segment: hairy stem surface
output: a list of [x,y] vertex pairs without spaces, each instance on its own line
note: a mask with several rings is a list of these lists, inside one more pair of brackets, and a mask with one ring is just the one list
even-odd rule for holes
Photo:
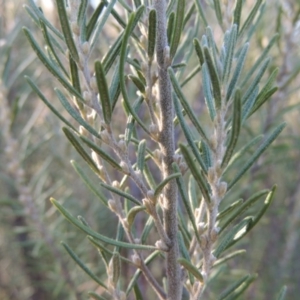
[[[166,2],[163,0],[154,0],[154,6],[157,12],[157,38],[156,51],[159,73],[158,71],[159,91],[160,119],[159,129],[160,133],[160,147],[163,154],[162,165],[164,179],[173,173],[172,164],[175,151],[173,117],[173,108],[171,84],[167,69],[170,65],[169,58],[169,48],[167,39]],[[182,288],[179,263],[178,265],[177,261],[179,254],[179,250],[177,238],[177,205],[178,193],[175,180],[171,180],[166,186],[164,190],[163,208],[164,220],[164,227],[170,242],[169,250],[166,256],[168,286],[167,299],[181,300]]]

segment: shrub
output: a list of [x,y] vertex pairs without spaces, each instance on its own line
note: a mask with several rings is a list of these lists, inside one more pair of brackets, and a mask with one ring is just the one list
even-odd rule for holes
[[[203,299],[209,287],[224,263],[245,251],[228,251],[255,226],[271,204],[276,188],[253,190],[246,200],[240,199],[243,189],[243,177],[262,155],[284,128],[284,124],[274,126],[263,138],[260,134],[240,143],[244,130],[257,131],[257,125],[249,121],[277,90],[276,81],[278,69],[272,66],[268,53],[279,37],[275,35],[253,64],[248,62],[249,43],[263,15],[265,4],[258,0],[247,13],[245,1],[237,0],[234,6],[215,0],[208,6],[199,1],[189,4],[182,0],[167,2],[159,0],[141,2],[136,0],[132,6],[123,1],[100,2],[90,17],[87,0],[66,2],[56,0],[61,31],[49,22],[32,0],[27,10],[42,32],[47,49],[45,53],[29,29],[24,28],[24,33],[40,60],[61,85],[55,92],[65,111],[72,117],[71,121],[46,98],[33,79],[26,78],[30,86],[64,124],[63,132],[97,178],[97,185],[78,162],[73,160],[71,164],[83,181],[117,218],[117,236],[112,238],[93,229],[83,217],[76,218],[57,200],[51,199],[52,203],[65,218],[88,236],[88,240],[98,249],[106,270],[106,278],[99,278],[78,256],[67,243],[62,243],[65,249],[79,266],[102,288],[88,294],[95,299],[125,299],[134,295],[138,299],[152,299],[155,295],[160,299]],[[243,276],[223,289],[217,299],[237,299],[256,278],[255,274]],[[185,89],[192,83],[197,84],[197,96]],[[151,264],[165,262],[165,269],[157,271]],[[132,267],[136,272],[129,278],[121,270],[132,272]],[[146,283],[139,280],[140,275],[145,277]],[[110,47],[102,44],[107,39]],[[207,112],[200,114],[205,105]]]

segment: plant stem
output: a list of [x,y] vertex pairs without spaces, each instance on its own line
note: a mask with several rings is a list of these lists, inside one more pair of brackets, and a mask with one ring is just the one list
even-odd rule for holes
[[[166,178],[173,173],[172,165],[175,152],[173,117],[174,113],[173,109],[171,83],[167,70],[170,64],[169,53],[169,48],[167,39],[166,0],[154,0],[154,7],[157,12],[157,36],[156,53],[158,65],[159,98],[160,110],[160,121],[159,128],[160,134],[159,138],[160,146],[163,156],[162,163],[163,177]],[[166,186],[164,190],[163,210],[165,231],[171,243],[168,251],[166,255],[168,286],[167,299],[174,300],[181,300],[182,288],[180,267],[177,261],[179,254],[179,250],[177,238],[177,205],[178,193],[175,180],[171,180]]]

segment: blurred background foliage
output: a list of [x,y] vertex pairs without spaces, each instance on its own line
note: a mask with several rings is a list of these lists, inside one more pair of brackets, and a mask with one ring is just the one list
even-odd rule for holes
[[[60,122],[44,105],[31,90],[22,77],[26,74],[38,79],[38,86],[57,108],[59,104],[53,93],[53,86],[58,84],[39,62],[19,29],[24,25],[35,31],[36,27],[21,5],[23,1],[1,0],[0,25],[0,130],[1,134],[0,147],[0,299],[24,300],[29,299],[87,299],[86,290],[96,290],[96,286],[71,260],[60,245],[61,240],[66,241],[80,257],[100,278],[103,270],[97,252],[89,246],[84,236],[61,217],[50,204],[48,197],[52,196],[64,202],[64,206],[77,214],[83,216],[94,229],[113,237],[115,233],[114,218],[81,182],[68,162],[78,156],[63,135]],[[300,289],[300,149],[300,101],[300,1],[290,0],[270,0],[263,6],[264,16],[255,20],[258,29],[254,30],[247,61],[246,71],[250,68],[278,31],[279,37],[269,53],[273,58],[272,66],[279,66],[277,81],[278,91],[256,116],[250,118],[239,141],[239,148],[259,133],[266,133],[272,125],[285,121],[289,124],[277,141],[248,173],[239,186],[223,201],[230,203],[238,197],[247,198],[252,192],[278,184],[275,201],[259,225],[236,246],[247,250],[247,255],[230,261],[217,276],[219,280],[212,283],[207,299],[214,299],[214,287],[218,292],[231,279],[246,273],[257,273],[259,277],[240,299],[274,299],[283,283],[288,287],[286,299],[299,299]],[[186,94],[201,119],[207,118],[207,113],[204,109],[203,95],[196,77],[185,86]],[[105,34],[98,48],[99,57],[119,30],[119,25],[111,18],[106,26]],[[37,1],[50,21],[58,26],[58,18],[52,1]],[[186,36],[191,30],[193,23],[193,17],[185,26]],[[251,8],[256,1],[246,0],[245,4]],[[210,0],[202,0],[204,7],[212,5]],[[213,29],[216,37],[221,36],[217,26]],[[190,62],[191,67],[196,60],[196,55]],[[155,264],[158,273],[161,267]],[[91,2],[89,10],[94,11]],[[204,25],[199,31],[200,38]],[[208,11],[207,19],[211,18]]]

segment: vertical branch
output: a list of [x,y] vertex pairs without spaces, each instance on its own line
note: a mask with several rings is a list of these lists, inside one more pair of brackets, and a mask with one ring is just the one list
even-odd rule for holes
[[[160,117],[159,129],[160,133],[159,138],[160,146],[163,156],[162,163],[163,175],[164,179],[173,173],[172,166],[175,149],[173,119],[174,114],[173,109],[171,84],[167,69],[170,64],[169,49],[167,37],[166,0],[154,0],[154,7],[157,12],[157,36],[156,53],[158,65],[158,69]],[[163,210],[164,218],[164,227],[170,242],[169,250],[166,256],[168,287],[168,299],[177,300],[181,299],[182,289],[180,270],[179,264],[177,262],[179,251],[177,237],[177,202],[178,194],[175,180],[168,182],[164,190]]]

